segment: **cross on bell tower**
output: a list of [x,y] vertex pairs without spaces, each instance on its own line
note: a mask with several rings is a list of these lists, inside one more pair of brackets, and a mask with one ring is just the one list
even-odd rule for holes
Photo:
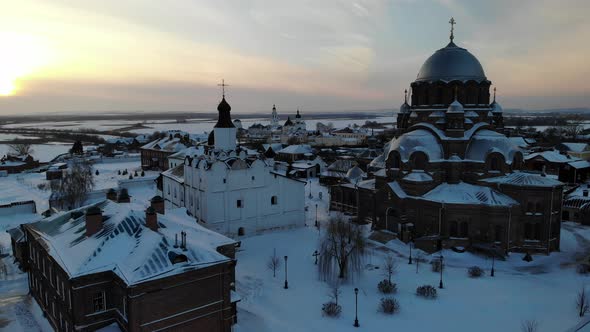
[[454,26],[456,23],[456,22],[453,17],[452,17],[449,22],[450,25],[451,23],[451,28],[450,41],[453,42],[454,38]]
[[222,83],[217,85],[222,87],[222,96],[224,99],[225,95],[225,87],[230,85],[224,83],[224,79],[222,79]]

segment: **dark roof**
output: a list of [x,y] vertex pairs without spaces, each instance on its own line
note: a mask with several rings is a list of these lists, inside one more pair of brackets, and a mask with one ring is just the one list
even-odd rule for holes
[[462,81],[473,80],[480,82],[487,80],[483,68],[477,58],[465,49],[457,46],[451,41],[447,46],[437,51],[425,61],[418,74],[416,81],[425,81],[429,82],[438,81],[448,81],[458,80]]
[[235,127],[231,119],[230,110],[231,112],[231,107],[227,102],[224,96],[216,109],[219,111],[218,120],[214,128],[235,128]]

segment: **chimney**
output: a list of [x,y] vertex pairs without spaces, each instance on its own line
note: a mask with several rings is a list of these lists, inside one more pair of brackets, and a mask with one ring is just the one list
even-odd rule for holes
[[130,197],[126,188],[122,188],[118,196],[117,201],[119,203],[129,203],[130,201]]
[[157,214],[154,208],[150,206],[146,210],[146,226],[152,230],[153,231],[157,231],[158,229]]
[[91,206],[86,212],[85,218],[86,228],[86,236],[90,237],[100,231],[103,227],[102,212],[100,208],[96,206]]
[[107,191],[106,196],[107,199],[116,202],[117,200],[117,194],[115,189],[112,188]]
[[583,190],[583,195],[584,197],[588,197],[589,191],[587,190]]
[[161,214],[165,214],[165,207],[164,200],[161,196],[157,195],[150,200],[150,205],[155,211],[157,213]]

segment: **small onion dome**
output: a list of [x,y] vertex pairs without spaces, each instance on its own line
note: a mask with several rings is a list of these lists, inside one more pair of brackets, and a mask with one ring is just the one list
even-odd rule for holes
[[400,111],[399,111],[400,113],[405,114],[410,113],[410,107],[408,103],[406,102],[404,102],[400,107]]
[[157,195],[150,199],[150,202],[155,203],[159,202],[163,202],[164,200],[161,196]]
[[295,118],[298,119],[302,118],[301,117],[299,110],[298,108]]
[[447,113],[464,113],[464,108],[462,104],[456,100],[449,105],[449,106],[447,110]]
[[284,124],[284,126],[292,126],[293,124],[293,123],[290,118],[289,116],[288,118]]
[[501,106],[498,102],[494,101],[490,104],[490,108],[491,108],[493,113],[502,113],[503,111],[502,107]]
[[218,116],[218,120],[215,126],[213,127],[218,128],[233,128],[235,127],[231,119],[230,110],[231,112],[231,107],[227,102],[224,97],[223,97],[217,108],[219,114]]
[[86,215],[97,215],[102,213],[101,209],[97,206],[92,206],[86,210]]

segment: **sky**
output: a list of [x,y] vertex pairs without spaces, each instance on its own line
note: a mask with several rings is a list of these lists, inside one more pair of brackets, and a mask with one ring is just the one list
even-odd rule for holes
[[227,99],[236,113],[269,112],[274,103],[280,112],[291,112],[298,108],[304,112],[389,109],[397,109],[403,101],[403,92],[415,78],[423,62],[435,51],[448,43],[451,16],[456,19],[455,42],[475,55],[483,65],[486,75],[498,89],[498,99],[505,108],[536,109],[590,107],[590,42],[590,0],[555,1],[551,0],[488,1],[460,0],[235,0],[231,1],[215,0],[0,0],[0,115],[52,112],[71,112],[75,114],[97,114],[116,111],[176,111],[213,112],[221,96],[219,84],[225,78]]

